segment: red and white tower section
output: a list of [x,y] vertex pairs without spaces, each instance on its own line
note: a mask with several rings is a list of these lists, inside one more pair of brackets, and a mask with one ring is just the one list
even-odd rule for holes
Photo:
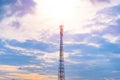
[[58,80],[65,80],[65,76],[64,65],[64,59],[63,46],[63,27],[65,26],[61,25],[60,26],[60,47],[59,60],[59,69],[58,76]]

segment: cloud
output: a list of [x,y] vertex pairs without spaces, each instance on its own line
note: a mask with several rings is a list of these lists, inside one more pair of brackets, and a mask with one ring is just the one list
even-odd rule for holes
[[[52,52],[45,52],[41,50],[31,49],[30,49],[19,47],[14,46],[7,44],[6,43],[5,47],[14,51],[15,53],[13,54],[17,55],[20,54],[18,55],[23,55],[30,56],[34,57],[34,60],[29,61],[32,63],[36,63],[38,66],[45,67],[49,67],[54,65],[51,64],[55,64],[53,63],[58,62],[58,54],[59,52],[58,51]],[[66,57],[68,57],[67,53],[65,56]]]
[[20,47],[12,46],[8,44],[5,44],[5,47],[9,49],[17,51],[20,55],[21,54],[29,56],[34,56],[43,55],[45,52],[46,54],[46,52],[39,50],[32,49],[28,49]]
[[[12,40],[16,40],[20,42],[24,42],[28,40],[34,40],[47,43],[56,43],[56,45],[59,41],[59,21],[48,17],[42,14],[40,8],[41,7],[37,1],[34,2],[36,2],[36,6],[34,6],[34,14],[26,14],[25,16],[21,17],[17,17],[17,15],[16,14],[9,17],[4,18],[0,23],[2,25],[0,28],[1,28],[0,32],[3,34],[0,34],[0,38],[5,39]],[[100,48],[100,43],[98,43],[91,41],[78,41],[73,37],[70,35],[85,34],[91,34],[92,36],[92,33],[101,32],[107,28],[108,28],[110,24],[114,24],[118,19],[114,20],[114,21],[112,20],[116,18],[114,17],[108,16],[108,15],[102,12],[101,13],[97,13],[97,11],[101,11],[101,9],[97,9],[91,5],[90,4],[87,0],[85,1],[81,2],[82,6],[78,6],[82,8],[76,8],[78,12],[75,17],[71,19],[73,20],[66,20],[69,22],[65,22],[65,26],[64,33],[65,34],[72,37],[68,38],[70,39],[64,39],[65,44],[82,44],[95,47],[98,48]],[[22,1],[18,0],[17,3],[18,4],[21,6],[25,7]],[[90,7],[88,9],[84,8],[86,7]],[[28,5],[32,4],[32,2],[29,4]],[[115,5],[110,4],[113,6]],[[104,0],[103,2],[105,2]],[[67,37],[66,35],[65,37]],[[79,35],[78,37],[80,37]],[[85,15],[87,16],[84,16]]]
[[[42,62],[39,64],[42,64],[37,66],[41,66],[41,68],[44,67],[49,67],[53,66],[54,63],[58,63],[59,57],[59,51],[51,52],[45,52],[40,50],[30,49],[32,50],[28,49],[24,49],[26,48],[12,46],[8,44],[6,44],[5,47],[9,49],[13,50],[18,53],[22,55],[33,56],[35,57],[35,60],[31,62],[36,62],[36,63],[40,61]],[[84,63],[87,64],[85,62],[83,63],[83,61],[74,60],[70,57],[75,56],[83,57],[87,56],[84,54],[80,54],[83,53],[78,50],[75,50],[71,52],[64,52],[65,63],[66,62],[68,64],[84,64]],[[28,68],[23,67],[23,70],[25,68],[26,69]],[[46,65],[41,65],[44,64]]]
[[[59,57],[59,51],[56,52],[48,53],[47,53],[42,56],[38,56],[37,59],[39,59],[42,60],[40,59],[44,60],[45,63],[58,63]],[[65,52],[64,53],[64,58],[68,59],[67,58],[69,57],[69,53]]]
[[30,80],[47,80],[51,79],[52,80],[56,80],[57,78],[57,76],[51,75],[40,75],[36,73],[31,73],[27,74],[18,74],[13,76],[9,76],[9,78],[17,79]]
[[[0,65],[1,66],[0,69],[0,76],[1,76],[0,79],[4,80],[11,79],[18,79],[22,80],[20,79],[27,80],[49,80],[50,77],[51,79],[52,80],[56,80],[57,78],[57,76],[53,75],[41,75],[37,73],[31,73],[28,71],[23,70],[19,67],[21,66],[4,65]],[[36,68],[38,66],[31,65],[27,65],[27,66]],[[1,74],[3,71],[4,73],[5,74]]]
[[2,55],[6,53],[4,51],[0,49],[0,55]]
[[[25,2],[22,0],[18,0],[14,3],[17,4],[19,4],[20,10],[23,10],[21,6],[25,8],[24,10],[26,10],[27,10],[27,7],[32,8],[33,8],[34,5],[34,13],[32,14],[26,14],[26,15],[22,17],[17,17],[18,13],[13,13],[15,14],[8,17],[6,17],[0,22],[1,26],[0,28],[1,35],[0,33],[0,38],[5,39],[12,40],[16,40],[20,42],[24,42],[28,40],[34,40],[43,42],[48,43],[58,43],[59,37],[59,27],[60,21],[55,18],[56,19],[54,19],[43,14],[42,15],[41,8],[39,8],[43,6],[38,5],[40,4],[40,2],[36,0],[32,1],[32,0],[28,4],[26,0]],[[88,0],[84,1],[82,1],[80,2],[78,7],[77,7],[75,12],[76,12],[72,18],[73,19],[65,20],[64,24],[65,28],[64,30],[64,34],[69,34],[69,36],[73,35],[74,34],[87,34],[98,33],[103,31],[107,28],[108,28],[111,23],[111,25],[114,24],[118,20],[118,16],[111,17],[113,16],[111,15],[105,14],[108,12],[103,12],[102,13],[103,9],[95,7],[94,6],[90,4]],[[120,3],[119,1],[112,1],[110,5],[112,5],[106,8],[107,9],[108,9]],[[13,7],[12,5],[5,5],[5,10],[8,11],[9,12],[3,12],[6,13],[6,14],[11,12],[12,11],[11,9],[7,10],[6,9]],[[89,45],[92,46],[100,47],[101,46],[96,43],[94,43],[90,42]],[[101,2],[107,2],[108,0],[96,0],[94,1]],[[82,44],[86,44],[85,42]],[[10,2],[9,4],[11,4]],[[25,5],[26,3],[26,7]],[[103,7],[102,5],[101,7]],[[4,9],[3,7],[2,9]],[[69,40],[68,42],[70,42]]]
[[[5,39],[12,40],[16,40],[20,42],[24,42],[28,40],[34,40],[47,43],[58,43],[59,41],[59,21],[48,17],[44,15],[44,17],[40,9],[41,9],[39,3],[36,3],[36,5],[34,9],[34,14],[26,14],[26,15],[22,17],[18,17],[15,15],[13,15],[9,17],[4,18],[0,23],[2,25],[0,28],[1,28],[0,32],[3,34],[0,34],[0,38]],[[118,16],[111,17],[113,16],[106,14],[108,12],[98,12],[102,10],[103,9],[96,9],[87,1],[81,1],[81,5],[82,3],[84,4],[80,7],[82,8],[76,8],[78,12],[74,18],[73,17],[71,21],[67,20],[64,25],[65,25],[64,30],[64,34],[69,34],[69,36],[73,35],[82,34],[89,34],[102,32],[104,30],[110,26],[108,25],[116,24],[114,23],[118,20]],[[100,47],[100,45],[96,43],[90,42],[83,42],[83,44],[87,44],[91,46],[98,47]],[[71,42],[69,38],[69,40],[65,42]],[[90,7],[88,9],[84,8],[86,7]],[[114,2],[114,4],[117,4],[117,2]],[[78,41],[74,40],[72,41],[76,42]],[[72,36],[71,39],[74,39]],[[111,4],[111,6],[115,6],[113,5]],[[81,43],[80,41],[77,43]],[[20,1],[19,4],[21,4]],[[82,10],[79,9],[83,8],[82,9]],[[89,5],[86,5],[87,4]],[[85,15],[87,16],[84,16]]]
[[120,40],[120,36],[118,35],[119,36],[110,34],[106,34],[102,36],[104,37],[103,38],[107,41],[111,43],[115,44]]
[[31,73],[35,72],[36,73],[41,73],[39,72],[43,73],[40,71],[44,70],[45,67],[43,65],[35,64],[30,64],[26,65],[20,66],[20,70],[25,71]]
[[65,41],[64,44],[65,44],[69,45],[67,44],[72,45],[72,44],[77,45],[82,44],[88,46],[95,47],[96,48],[100,48],[101,46],[101,44],[100,43],[96,43],[91,41],[92,42],[88,41],[79,41],[73,40],[75,41]]
[[110,57],[113,58],[120,58],[120,54],[117,54],[113,53],[113,55],[112,53]]
[[19,67],[17,66],[3,65],[0,65],[1,67],[0,66],[0,71],[7,72],[20,72]]
[[104,80],[117,80],[115,78],[109,77],[110,78],[106,77],[105,76]]
[[[20,68],[22,69],[26,69],[27,71],[27,67],[29,69],[34,69],[34,67],[37,69],[42,69],[44,67],[53,67],[54,65],[52,64],[57,63],[58,63],[59,57],[59,51],[49,52],[45,52],[40,50],[32,49],[31,50],[26,48],[18,47],[7,44],[4,46],[9,49],[13,50],[18,53],[15,53],[21,55],[33,56],[35,57],[33,61],[32,59],[32,63],[34,63],[37,65],[27,65]],[[82,64],[93,65],[91,64],[95,65],[93,64],[97,65],[101,65],[102,64],[98,64],[99,60],[100,62],[102,58],[103,64],[109,62],[110,59],[119,57],[119,55],[115,54],[106,54],[108,55],[104,54],[97,54],[85,53],[79,50],[75,50],[77,49],[74,50],[70,52],[66,52],[65,50],[64,54],[65,62],[68,64]],[[81,60],[80,58],[87,58],[85,57],[90,57],[94,59],[88,60]],[[79,58],[75,58],[74,60],[74,57],[79,57]]]
[[88,46],[96,48],[100,48],[101,47],[101,43],[99,42],[99,38],[100,38],[99,34],[95,33],[90,33],[92,34],[72,34],[74,35],[68,34],[70,35],[65,34],[64,37],[64,43],[65,47],[67,45],[81,45]]
[[26,2],[26,0],[15,0],[7,1],[1,0],[0,3],[0,9],[1,11],[0,16],[0,20],[2,20],[4,18],[9,17],[13,15],[22,16],[28,13],[31,13],[33,10],[34,5],[35,7],[35,2],[34,4],[33,0],[30,0]]
[[98,3],[98,4],[101,3],[110,3],[111,0],[90,0],[93,4]]
[[[53,67],[54,65],[52,64],[57,63],[58,63],[59,59],[59,51],[49,52],[45,52],[40,50],[32,49],[31,50],[29,49],[24,48],[20,47],[12,46],[8,44],[6,44],[5,47],[9,49],[13,50],[18,53],[15,54],[25,55],[30,56],[34,56],[35,57],[33,61],[32,59],[32,63],[34,63],[35,61],[36,65],[37,66],[31,65],[31,68],[29,65],[29,67],[25,66],[21,67],[21,69],[26,69],[27,71],[27,68],[34,69],[32,67],[34,67],[41,66],[37,69],[40,69],[44,67]],[[83,57],[86,55],[80,54],[82,53],[78,50],[75,50],[71,52],[64,52],[65,63],[66,62],[68,64],[84,64],[82,61],[72,60],[72,58],[70,57],[75,56]],[[38,65],[38,62],[42,62],[40,63],[39,64],[41,65]],[[43,65],[44,64],[46,65]]]
[[1,80],[5,80],[5,78],[1,77],[0,78]]
[[[16,54],[20,53],[18,54],[29,56],[34,56],[35,58],[35,60],[42,61],[44,62],[41,62],[46,64],[46,67],[48,62],[49,64],[48,65],[52,64],[56,62],[58,62],[59,55],[59,51],[51,52],[45,52],[40,50],[32,49],[31,50],[29,49],[24,48],[20,47],[12,46],[8,44],[6,44],[5,47],[9,49],[14,50],[16,52],[18,53]],[[65,53],[64,57],[67,58],[69,57],[69,54],[65,52],[63,53]]]
[[[107,67],[108,68],[108,65],[111,70],[111,68],[116,68],[114,67],[115,65],[113,66],[113,64],[116,61],[112,62],[111,60],[115,58],[120,58],[116,56],[120,56],[116,54],[116,55],[113,55],[108,53],[102,53],[101,51],[100,53],[98,54],[98,52],[97,53],[92,53],[92,52],[90,53],[90,52],[87,53],[84,53],[84,51],[82,52],[82,51],[80,51],[80,48],[78,50],[73,50],[73,51],[65,52],[65,54],[67,54],[67,56],[65,57],[65,66],[66,66],[67,76],[70,72],[72,72],[71,70],[73,70],[73,68],[74,68],[74,71],[76,71],[75,75],[76,75],[76,72],[80,77],[79,72],[81,72],[82,73],[82,71],[86,72],[85,71],[90,71],[91,70],[93,73],[96,73],[94,71],[96,69],[96,66],[97,68],[100,68],[100,69],[105,67],[106,68]],[[54,72],[57,72],[57,68],[54,68],[56,66],[57,67],[56,65],[57,65],[56,62],[54,62],[58,57],[57,53],[60,53],[57,51],[56,52],[45,52],[45,54],[44,55],[37,55],[37,56],[41,56],[41,58],[39,57],[39,58],[37,62],[36,60],[31,60],[36,62],[31,63],[32,64],[20,66],[17,69],[19,69],[21,71],[17,73],[16,72],[11,72],[9,74],[4,75],[4,76],[2,75],[3,77],[7,79],[13,79],[14,78],[14,79],[18,79],[19,80],[19,79],[23,79],[24,80],[24,79],[29,79],[29,78],[32,78],[30,80],[33,79],[34,80],[35,79],[36,80],[38,78],[38,79],[43,79],[44,80],[45,77],[45,80],[47,80],[47,79],[49,80],[48,78],[52,78],[48,76],[53,76],[54,79],[53,80],[55,79],[55,77],[57,78],[56,76],[53,75],[46,75],[48,73],[48,74],[51,74],[54,71]],[[18,50],[18,51],[26,51],[27,52],[27,51],[30,51],[31,52],[32,51],[26,48],[23,48],[23,47],[16,47],[16,46],[12,46],[12,45],[8,44],[5,45],[6,48],[8,48],[10,50],[11,49],[13,51],[14,49],[16,51]],[[42,59],[47,63],[42,63],[42,64],[45,64],[43,66],[41,64]],[[79,69],[78,68],[81,68],[82,69],[82,71],[79,71]],[[71,67],[71,66],[73,67],[72,69],[69,69],[69,67]],[[79,78],[76,78],[74,77],[73,79],[79,79]],[[32,55],[31,56],[34,56],[34,54],[31,53]],[[82,65],[84,68],[81,68]],[[22,55],[20,54],[21,52],[19,53],[19,55]],[[70,74],[74,74],[74,72]],[[40,75],[40,74],[44,74],[44,75]],[[35,50],[33,50],[33,53]],[[26,53],[24,53],[24,56]],[[104,73],[104,74],[107,74],[107,73]],[[7,73],[9,72],[6,71]],[[44,57],[42,58],[42,56]],[[68,72],[67,70],[69,70]],[[102,70],[104,72],[104,70]],[[44,73],[46,73],[45,75]],[[74,75],[72,75],[73,77]],[[4,76],[6,76],[6,77],[4,77]],[[98,79],[100,78],[98,77]],[[85,79],[84,77],[83,79]],[[4,78],[3,80],[5,80]],[[53,68],[53,69],[50,69]],[[50,60],[50,62],[49,61]],[[53,63],[51,64],[51,63]],[[110,73],[108,72],[108,73]],[[70,76],[70,77],[72,77]],[[102,77],[100,76],[100,77]],[[96,50],[96,49],[95,49]],[[101,50],[101,49],[100,49]],[[39,51],[39,50],[38,51]],[[89,51],[89,50],[88,50]],[[18,54],[18,53],[17,53]],[[45,60],[46,59],[46,60]],[[49,64],[50,63],[50,64]],[[55,65],[54,65],[55,64]],[[73,66],[74,66],[74,67]],[[68,68],[68,69],[67,69]],[[42,69],[42,70],[41,70]],[[101,70],[100,71],[101,71]],[[78,72],[78,73],[77,73]],[[56,74],[56,73],[55,73]],[[33,76],[32,76],[33,75]],[[37,77],[37,78],[36,77]],[[36,78],[36,79],[35,78]]]
[[[35,40],[45,42],[49,42],[53,41],[52,39],[54,36],[57,40],[57,37],[53,35],[58,35],[59,33],[59,27],[60,21],[50,17],[46,17],[48,16],[43,14],[42,13],[40,9],[43,7],[39,5],[40,3],[41,2],[37,3],[34,9],[34,14],[27,14],[23,17],[17,17],[16,14],[13,15],[9,17],[4,18],[0,23],[2,25],[1,28],[0,32],[4,34],[0,34],[0,37],[5,39],[14,40],[12,39],[22,42],[24,42],[28,40]],[[96,31],[100,31],[105,28],[96,28],[95,26],[91,27],[85,27],[87,20],[89,20],[95,17],[96,11],[87,1],[83,2],[81,1],[81,5],[83,3],[83,6],[79,5],[80,8],[74,8],[78,10],[74,11],[76,12],[73,17],[73,18],[65,20],[65,33],[74,34],[90,33]],[[16,26],[19,26],[19,28],[16,28]],[[84,7],[89,7],[89,9],[87,8]]]

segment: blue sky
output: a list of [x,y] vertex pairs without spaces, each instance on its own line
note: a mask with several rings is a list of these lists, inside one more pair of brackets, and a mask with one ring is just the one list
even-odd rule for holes
[[120,80],[120,35],[120,1],[118,0],[56,0],[0,0],[0,80],[13,80],[11,79],[20,80],[57,80],[58,73],[59,47],[59,25],[62,24],[64,25],[64,46],[65,68],[65,72],[66,80]]

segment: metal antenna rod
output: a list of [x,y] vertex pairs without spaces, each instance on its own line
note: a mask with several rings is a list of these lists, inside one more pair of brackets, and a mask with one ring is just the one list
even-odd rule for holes
[[58,80],[65,80],[65,76],[64,65],[64,60],[63,47],[63,25],[60,25],[60,51],[59,58],[60,56],[59,61],[59,69],[58,76]]

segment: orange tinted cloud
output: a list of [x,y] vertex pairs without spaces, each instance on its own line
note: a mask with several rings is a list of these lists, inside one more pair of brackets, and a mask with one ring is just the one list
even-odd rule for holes
[[53,75],[41,75],[37,73],[30,73],[26,71],[21,70],[20,71],[19,66],[5,65],[0,65],[1,67],[0,68],[0,72],[4,72],[7,74],[0,74],[0,80],[6,80],[10,79],[10,80],[14,79],[17,80],[15,79],[19,80],[17,79],[24,80],[50,80],[48,79],[53,80],[57,80],[57,76]]
[[52,80],[56,80],[58,78],[56,76],[52,75],[40,75],[36,73],[31,73],[27,74],[17,74],[13,76],[10,76],[10,78],[18,79],[29,80],[50,80],[48,79]]
[[17,66],[3,65],[0,65],[0,71],[9,72],[19,72],[19,67]]

